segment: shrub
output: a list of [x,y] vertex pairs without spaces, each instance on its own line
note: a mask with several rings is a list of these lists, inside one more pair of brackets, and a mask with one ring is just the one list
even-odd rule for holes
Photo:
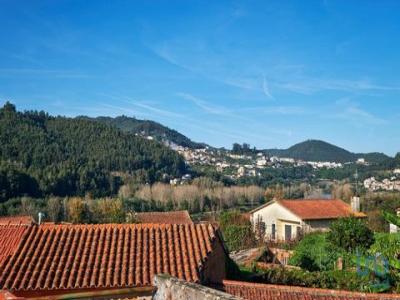
[[372,245],[374,241],[374,237],[373,232],[369,229],[364,221],[358,218],[352,217],[338,219],[330,225],[330,231],[327,236],[328,241],[332,243],[333,246],[343,249],[348,252],[354,252],[357,250],[364,252]]
[[301,267],[303,269],[310,271],[320,271],[333,270],[336,262],[339,256],[338,251],[332,251],[332,246],[326,238],[326,234],[322,233],[313,233],[305,236],[294,249],[294,254],[290,260],[290,264]]
[[223,231],[228,227],[231,225],[246,225],[244,226],[250,225],[250,224],[249,220],[244,217],[238,210],[232,210],[234,211],[229,211],[221,213],[219,217],[219,224],[221,228]]
[[229,250],[231,251],[235,251],[239,250],[244,249],[252,245],[254,241],[253,236],[251,225],[228,225],[223,232],[223,234],[224,238]]
[[252,226],[249,220],[244,217],[239,211],[229,211],[221,214],[219,218],[219,223],[227,246],[230,251],[235,251],[243,249],[251,246],[254,244],[255,240],[254,234],[252,230]]
[[395,259],[399,258],[400,254],[400,234],[398,233],[378,233],[376,234],[375,235],[375,241],[370,248],[369,252],[374,255],[379,254],[388,259]]
[[335,289],[366,292],[371,290],[371,278],[368,276],[361,276],[355,272],[343,271],[335,270],[337,271],[311,272],[300,270],[281,268],[272,268],[267,270],[258,278],[258,282],[273,284],[292,285],[297,286],[318,288]]

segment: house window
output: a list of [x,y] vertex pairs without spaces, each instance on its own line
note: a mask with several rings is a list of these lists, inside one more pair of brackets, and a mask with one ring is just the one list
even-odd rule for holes
[[272,240],[275,240],[276,238],[276,225],[274,224],[272,224],[271,229],[271,236]]
[[286,241],[290,241],[292,238],[292,226],[290,225],[285,225],[285,239]]

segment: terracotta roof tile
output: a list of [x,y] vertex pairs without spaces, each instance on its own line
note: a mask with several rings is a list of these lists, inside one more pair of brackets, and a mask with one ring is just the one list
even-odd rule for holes
[[30,225],[34,223],[34,221],[32,217],[30,216],[8,216],[4,217],[0,217],[0,225]]
[[28,228],[28,226],[22,225],[0,225],[0,265],[8,259],[17,249],[19,244]]
[[182,211],[159,212],[148,212],[136,213],[135,216],[136,217],[138,222],[141,223],[149,223],[172,224],[193,224],[193,223],[187,210]]
[[369,300],[400,299],[400,295],[392,294],[379,294],[351,292],[339,290],[334,290],[311,288],[307,288],[292,286],[274,285],[225,280],[223,283],[223,290],[235,296],[250,300],[288,300],[286,299],[295,300],[362,300],[360,299]]
[[110,224],[88,225],[60,225],[44,224],[27,227],[26,232],[16,251],[6,262],[0,266],[0,288],[15,291],[28,291],[68,289],[126,287],[147,286],[151,285],[153,276],[158,273],[168,273],[181,279],[193,282],[199,282],[202,269],[215,244],[218,235],[216,231],[211,225],[201,224],[196,225],[144,224]]
[[300,199],[298,200],[278,200],[277,202],[295,214],[299,217],[304,220],[319,219],[334,219],[342,217],[348,217],[352,215],[359,217],[365,217],[366,215],[360,212],[356,213],[352,211],[350,205],[349,205],[341,200],[335,199]]

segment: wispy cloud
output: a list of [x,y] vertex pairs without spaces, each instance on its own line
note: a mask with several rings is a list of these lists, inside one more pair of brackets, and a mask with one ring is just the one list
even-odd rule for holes
[[[235,73],[246,74],[245,76],[232,76],[232,70],[228,69],[224,63],[225,58],[206,49],[203,51],[193,49],[185,43],[174,41],[165,41],[159,47],[149,46],[149,48],[153,53],[165,61],[189,72],[194,73],[208,79],[241,89],[253,91],[257,91],[263,94],[269,99],[275,99],[270,89],[282,90],[307,95],[325,91],[337,91],[357,93],[361,93],[381,91],[400,91],[400,86],[396,85],[382,84],[377,83],[369,79],[318,78],[307,74],[308,68],[303,64],[279,64],[265,65],[263,69],[269,72],[263,72],[261,86],[259,83],[259,77],[257,74],[261,68],[252,68],[238,64]],[[180,53],[184,53],[186,59],[182,59]],[[195,60],[190,59],[191,56],[196,56]],[[205,57],[208,59],[201,59]]]
[[378,125],[386,124],[388,122],[387,121],[372,114],[358,107],[354,106],[350,106],[345,109],[342,113],[337,114],[338,117],[341,118],[351,121],[358,124],[359,125],[365,124]]
[[147,110],[155,113],[162,116],[171,117],[182,117],[182,115],[178,113],[173,112],[163,109],[161,109],[151,105],[142,103],[140,102],[130,102],[135,106],[143,108]]
[[302,115],[315,113],[310,110],[303,107],[297,106],[257,106],[259,107],[254,107],[244,108],[240,110],[243,111],[254,113],[268,114],[277,115]]
[[148,117],[152,115],[150,114],[144,113],[140,111],[136,110],[123,106],[116,105],[107,103],[97,103],[99,106],[110,109],[115,110],[120,112],[116,114],[128,114],[131,116],[135,116]]
[[21,62],[37,66],[43,67],[43,63],[38,59],[34,58],[33,56],[21,53],[11,53],[1,52],[1,54],[6,56],[12,59],[13,60],[17,60]]
[[206,101],[189,93],[180,92],[176,95],[182,98],[190,101],[207,113],[226,116],[228,115],[232,115],[232,112],[228,109],[222,106],[213,105]]
[[315,92],[332,90],[333,91],[357,92],[368,91],[400,91],[400,86],[385,85],[377,84],[367,80],[353,80],[331,79],[324,79],[308,78],[306,77],[299,80],[293,80],[289,82],[282,82],[276,83],[277,87],[288,90],[294,92],[304,94],[311,94]]
[[[141,114],[146,115],[150,115],[148,112],[150,112],[159,116],[174,118],[176,118],[185,117],[181,114],[164,109],[160,108],[145,101],[140,101],[136,100],[131,97],[124,95],[117,95],[105,93],[99,93],[101,96],[112,99],[112,100],[126,103],[142,109],[146,110],[147,112]],[[142,111],[137,110],[133,110],[128,108],[126,108],[128,112],[133,112],[138,113]],[[121,107],[114,107],[117,108],[123,108]]]
[[338,112],[330,114],[326,114],[328,118],[335,118],[340,119],[354,123],[356,126],[369,125],[383,125],[388,123],[386,120],[373,114],[360,107],[359,103],[352,101],[350,97],[345,97],[337,100],[335,103],[336,108],[335,108]]
[[227,77],[229,78],[222,78],[217,80],[220,81],[227,85],[247,90],[255,90],[258,88],[257,85],[257,81],[252,78],[244,78],[246,77],[239,78],[235,77],[237,78]]
[[48,77],[49,76],[59,78],[72,78],[70,79],[78,78],[76,79],[83,78],[88,78],[93,76],[77,71],[73,70],[63,70],[45,69],[41,69],[19,68],[0,68],[0,76],[3,77],[25,76],[27,75],[44,76]]
[[264,95],[268,98],[271,99],[275,100],[274,99],[274,98],[271,93],[269,88],[268,83],[264,74],[263,79],[263,83],[262,87]]

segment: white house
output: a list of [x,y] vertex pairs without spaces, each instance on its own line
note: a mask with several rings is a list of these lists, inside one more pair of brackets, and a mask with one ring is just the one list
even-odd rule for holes
[[[364,218],[366,214],[353,210],[352,207],[359,208],[359,203],[352,203],[351,206],[341,200],[333,199],[300,199],[298,200],[273,200],[257,208],[250,212],[250,218],[255,230],[264,235],[264,240],[291,240],[296,238],[302,233],[316,231],[325,231],[329,229],[330,223],[338,218],[352,216]],[[354,197],[353,202],[358,202],[360,198]]]

